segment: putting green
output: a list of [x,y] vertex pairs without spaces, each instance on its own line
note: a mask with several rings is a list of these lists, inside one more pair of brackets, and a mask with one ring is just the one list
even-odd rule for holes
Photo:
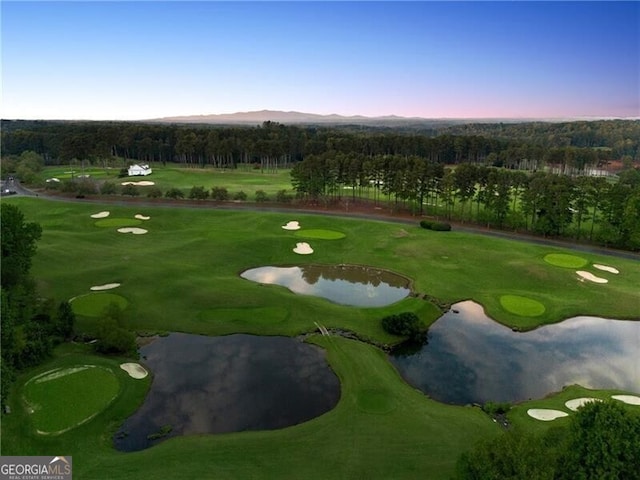
[[385,414],[395,410],[396,405],[391,395],[387,392],[383,390],[373,389],[364,389],[357,393],[357,404],[359,409],[367,413],[378,414]]
[[544,305],[537,301],[527,297],[515,295],[504,295],[500,297],[500,304],[507,311],[520,316],[533,317],[542,315],[546,310]]
[[109,304],[114,303],[118,305],[123,310],[128,304],[127,299],[119,295],[111,293],[93,293],[77,297],[71,301],[72,310],[76,314],[92,317],[98,317],[102,315],[105,309]]
[[297,237],[307,238],[333,240],[341,239],[347,237],[344,233],[336,231],[331,230],[319,229],[305,229],[294,232]]
[[34,427],[39,434],[57,435],[89,421],[108,406],[117,395],[119,390],[119,383],[117,378],[111,370],[93,365],[79,365],[72,367],[54,369],[34,377],[25,384],[24,397]]
[[138,219],[133,218],[129,219],[125,218],[105,218],[95,222],[95,225],[99,227],[124,227],[138,225],[142,223],[142,221]]
[[581,257],[568,254],[561,254],[555,253],[553,254],[547,254],[544,258],[545,262],[557,266],[567,268],[579,268],[585,266],[588,262],[587,260]]

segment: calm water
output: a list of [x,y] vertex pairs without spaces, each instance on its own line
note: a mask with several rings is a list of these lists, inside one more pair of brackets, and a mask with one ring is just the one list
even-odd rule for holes
[[640,321],[616,321],[593,317],[576,317],[557,324],[545,326],[527,333],[516,333],[488,318],[480,305],[467,301],[452,306],[458,313],[448,312],[429,328],[428,343],[418,353],[407,356],[392,356],[392,361],[407,381],[436,400],[452,404],[483,403],[487,401],[520,401],[532,398],[541,398],[566,386],[576,384],[595,389],[612,388],[640,392]]
[[275,284],[283,286],[295,293],[321,297],[342,305],[365,307],[380,307],[394,303],[408,296],[410,292],[408,279],[388,271],[369,267],[349,265],[306,265],[308,266],[279,267],[269,266],[251,269],[241,273],[242,278],[265,284]]
[[330,410],[337,404],[340,394],[339,380],[327,364],[323,349],[290,338],[236,335],[212,337],[174,333],[141,348],[140,352],[155,377],[144,403],[134,415],[127,419],[114,438],[115,448],[125,451],[141,450],[163,440],[148,440],[146,436],[159,432],[164,425],[171,425],[172,429],[169,437],[178,435],[278,429],[304,422]]

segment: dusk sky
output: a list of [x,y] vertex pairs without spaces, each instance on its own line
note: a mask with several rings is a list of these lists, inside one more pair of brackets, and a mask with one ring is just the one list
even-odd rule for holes
[[267,109],[325,114],[380,116],[393,115],[432,118],[497,118],[640,117],[640,3],[632,2],[400,2],[86,2],[2,2],[2,118],[45,119],[135,120],[168,116],[226,113]]

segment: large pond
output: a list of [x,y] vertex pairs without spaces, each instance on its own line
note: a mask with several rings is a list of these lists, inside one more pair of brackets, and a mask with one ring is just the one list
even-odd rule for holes
[[540,398],[575,383],[593,389],[617,389],[640,392],[640,321],[618,321],[586,316],[576,317],[557,324],[545,326],[529,332],[518,333],[495,322],[484,314],[483,307],[473,302],[468,301],[457,304],[430,327],[427,344],[419,351],[410,355],[394,355],[390,358],[407,382],[439,401],[455,404],[482,403],[489,401],[512,402]]
[[380,307],[394,303],[408,296],[410,292],[410,281],[406,278],[386,270],[363,266],[349,265],[307,265],[303,266],[282,267],[268,266],[251,269],[242,273],[240,277],[264,284],[276,284],[286,287],[294,293],[317,296],[327,299],[337,304],[361,307]]
[[326,362],[324,350],[291,338],[281,337],[261,337],[241,334],[222,337],[212,337],[174,333],[166,337],[162,337],[139,349],[144,361],[153,373],[153,381],[144,403],[134,415],[127,419],[114,438],[115,448],[124,451],[142,450],[168,437],[180,435],[278,429],[297,424],[318,416],[330,410],[337,404],[340,394],[339,380]]

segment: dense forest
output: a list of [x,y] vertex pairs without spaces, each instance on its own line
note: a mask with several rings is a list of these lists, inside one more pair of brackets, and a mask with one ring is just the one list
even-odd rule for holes
[[563,172],[575,173],[603,165],[612,160],[622,160],[629,165],[640,160],[640,121],[613,120],[609,121],[556,123],[477,124],[431,127],[427,129],[411,128],[397,129],[361,126],[318,126],[286,125],[270,122],[254,127],[202,125],[174,125],[126,122],[83,122],[15,121],[3,120],[1,144],[3,155],[18,155],[25,151],[33,151],[43,156],[47,165],[66,163],[74,159],[98,162],[106,158],[117,157],[143,162],[175,162],[192,166],[234,167],[240,163],[258,163],[264,166],[289,164],[303,160],[309,155],[320,155],[330,152],[368,156],[383,155],[413,156],[445,164],[470,162],[498,166],[531,170],[550,164],[560,167]]

